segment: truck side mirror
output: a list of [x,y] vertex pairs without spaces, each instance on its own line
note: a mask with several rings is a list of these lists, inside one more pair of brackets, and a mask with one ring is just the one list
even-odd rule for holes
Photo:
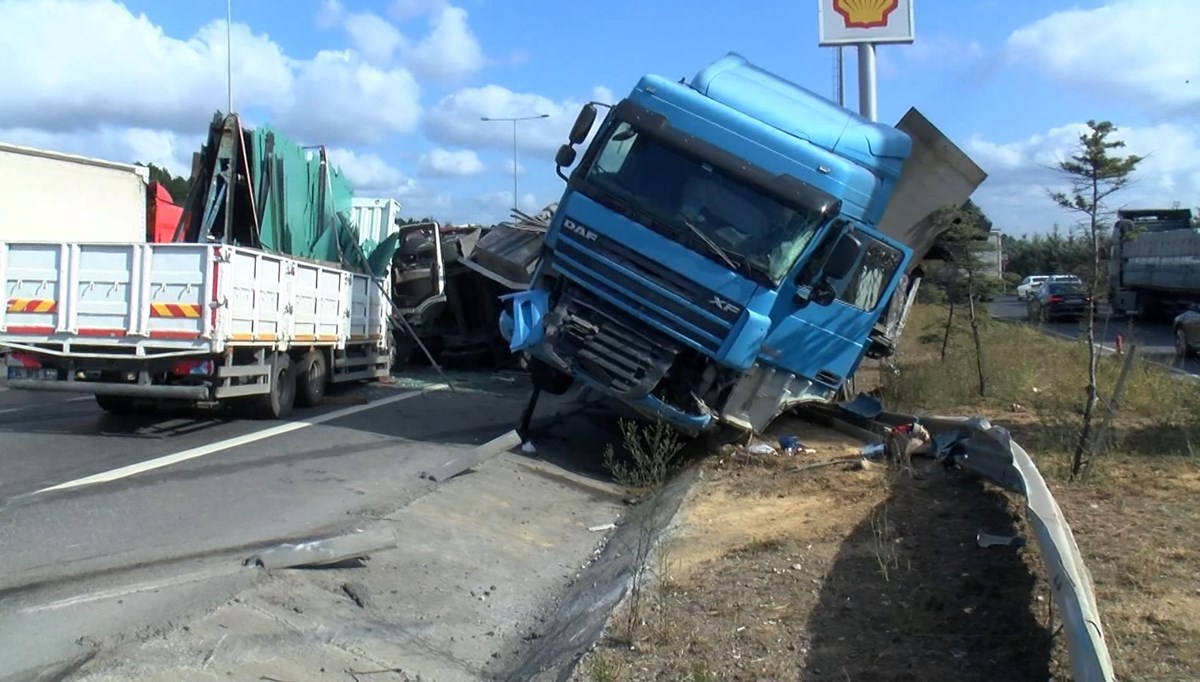
[[583,106],[573,125],[568,137],[570,145],[574,146],[580,144],[585,140],[593,125],[597,116],[597,108],[590,103]]
[[555,162],[558,167],[569,167],[576,161],[576,152],[575,148],[568,144],[563,144],[558,150],[555,157]]
[[836,292],[831,284],[827,280],[823,279],[815,284],[814,284],[809,295],[809,300],[819,306],[827,306],[833,303],[836,298]]
[[845,277],[855,265],[862,247],[861,243],[852,233],[845,233],[838,240],[824,266],[822,274],[822,280],[832,279],[836,280]]

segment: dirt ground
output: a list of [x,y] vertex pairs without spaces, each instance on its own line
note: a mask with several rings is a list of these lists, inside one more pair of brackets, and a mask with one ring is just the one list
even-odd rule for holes
[[922,680],[1045,680],[1052,661],[1051,639],[1044,626],[1048,593],[1031,568],[1038,563],[1032,549],[977,546],[976,533],[1020,534],[1018,509],[1005,493],[932,465],[901,472],[879,464],[861,470],[847,464],[803,470],[803,464],[856,454],[860,444],[835,432],[797,420],[783,419],[772,432],[795,434],[816,453],[759,457],[730,449],[704,463],[703,476],[653,563],[632,633],[625,625],[628,613],[617,613],[607,637],[579,664],[576,680]]

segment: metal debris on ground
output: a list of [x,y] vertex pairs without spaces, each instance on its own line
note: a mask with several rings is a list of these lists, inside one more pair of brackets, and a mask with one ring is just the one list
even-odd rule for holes
[[428,471],[421,472],[418,477],[435,482],[442,482],[460,474],[503,452],[514,448],[521,443],[521,438],[515,430],[511,430],[467,452],[448,460]]
[[767,443],[757,442],[749,445],[744,448],[744,451],[748,454],[762,456],[777,455],[777,451],[775,447]]
[[348,535],[299,543],[286,543],[266,550],[245,560],[242,565],[260,567],[268,569],[301,567],[306,566],[327,566],[357,559],[365,559],[370,553],[395,548],[397,541],[394,531],[388,527],[369,531],[361,531]]
[[607,523],[589,527],[588,530],[590,532],[600,532],[615,529],[617,524],[609,522],[611,523]]
[[977,534],[977,543],[979,547],[985,548],[999,546],[1010,546],[1019,548],[1025,546],[1025,539],[1018,535],[999,535],[981,532]]

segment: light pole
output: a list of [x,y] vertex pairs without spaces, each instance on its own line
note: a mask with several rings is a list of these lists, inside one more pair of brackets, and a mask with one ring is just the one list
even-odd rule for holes
[[550,114],[540,114],[531,116],[519,117],[481,117],[481,121],[490,122],[511,122],[512,126],[513,140],[513,207],[515,210],[518,206],[517,181],[517,123],[521,121],[534,120],[548,118]]

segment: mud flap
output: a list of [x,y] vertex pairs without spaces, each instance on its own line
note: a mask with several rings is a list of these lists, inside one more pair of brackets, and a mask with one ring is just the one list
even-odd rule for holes
[[510,349],[513,353],[539,345],[543,337],[543,319],[548,310],[549,291],[532,290],[502,296],[500,300],[512,302],[512,312],[505,311],[501,314],[499,322],[501,336],[509,342]]

